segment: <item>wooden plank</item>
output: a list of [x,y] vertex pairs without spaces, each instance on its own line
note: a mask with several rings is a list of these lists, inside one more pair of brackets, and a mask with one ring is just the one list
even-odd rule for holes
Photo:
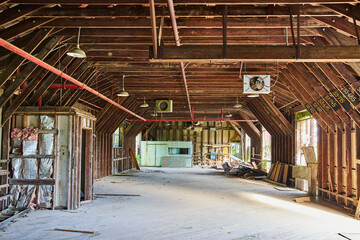
[[360,217],[360,200],[359,198],[358,202],[354,216],[355,216],[355,218],[359,219]]
[[289,165],[287,164],[284,165],[283,178],[282,179],[282,183],[286,184],[287,183],[288,175]]
[[71,232],[82,233],[93,234],[97,233],[94,231],[87,231],[77,230],[65,229],[61,229],[55,228],[54,231],[60,231]]
[[57,135],[58,133],[58,129],[38,129],[38,134],[53,134]]
[[28,158],[55,158],[55,155],[44,155],[40,154],[30,155],[26,155],[14,154],[10,154],[10,157],[8,158],[23,158],[21,159]]
[[298,203],[310,202],[311,201],[310,197],[301,197],[299,198],[295,198],[295,201]]
[[227,48],[227,59],[222,58],[222,46],[196,45],[197,46],[185,45],[182,46],[166,46],[162,47],[162,55],[159,56],[159,59],[153,59],[152,48],[150,48],[150,62],[159,62],[163,63],[180,62],[202,62],[206,63],[215,62],[232,62],[236,61],[257,62],[267,62],[271,61],[284,62],[360,62],[360,46],[300,46],[301,55],[301,59],[296,59],[296,52],[292,46],[256,46],[229,45]]
[[55,185],[55,179],[9,179],[9,185]]
[[133,161],[134,165],[137,170],[140,170],[139,164],[138,164],[134,150],[131,148],[130,147],[129,152]]

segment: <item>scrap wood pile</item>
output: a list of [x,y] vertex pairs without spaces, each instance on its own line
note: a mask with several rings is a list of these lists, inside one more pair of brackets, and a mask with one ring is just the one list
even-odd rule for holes
[[237,162],[232,162],[230,163],[226,162],[222,164],[224,170],[226,174],[238,176],[244,178],[265,178],[267,175],[267,173],[257,168],[256,164],[252,165],[243,161],[235,161]]
[[289,174],[291,170],[291,166],[288,164],[277,162],[274,164],[276,165],[272,165],[268,175],[267,179],[273,181],[280,183],[286,184],[289,178]]

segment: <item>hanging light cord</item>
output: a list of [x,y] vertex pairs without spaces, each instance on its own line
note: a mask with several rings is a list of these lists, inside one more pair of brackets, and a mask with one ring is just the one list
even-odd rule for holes
[[79,27],[78,35],[77,42],[77,46],[79,46],[80,35],[81,27]]
[[277,76],[275,81],[273,85],[271,85],[271,87],[275,86],[279,78],[279,65],[277,61]]

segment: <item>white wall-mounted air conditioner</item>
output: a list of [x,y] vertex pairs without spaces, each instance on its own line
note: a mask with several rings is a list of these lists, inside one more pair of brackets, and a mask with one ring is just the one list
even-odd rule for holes
[[246,94],[266,94],[270,93],[270,83],[271,85],[270,79],[270,75],[243,75],[243,93]]

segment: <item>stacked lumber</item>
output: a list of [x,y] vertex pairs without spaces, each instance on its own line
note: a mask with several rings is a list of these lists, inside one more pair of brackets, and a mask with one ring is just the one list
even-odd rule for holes
[[291,171],[291,167],[289,164],[283,163],[277,161],[276,163],[272,165],[267,178],[272,181],[274,181],[280,183],[286,184],[289,178],[289,172]]

